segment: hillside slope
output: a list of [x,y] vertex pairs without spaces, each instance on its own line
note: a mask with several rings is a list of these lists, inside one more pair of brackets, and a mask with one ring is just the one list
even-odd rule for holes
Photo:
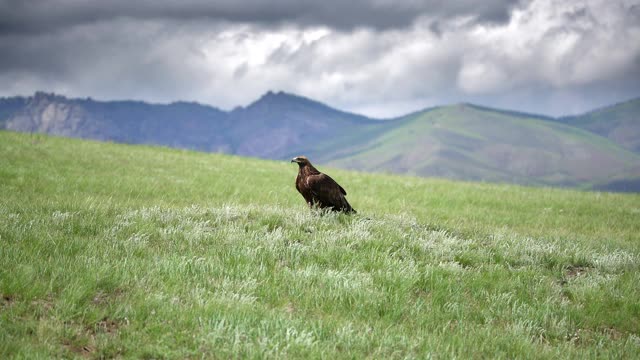
[[640,187],[640,153],[632,153],[640,136],[640,125],[634,116],[639,112],[640,100],[621,104],[580,117],[560,119],[464,104],[434,108],[394,119],[380,120],[341,111],[310,99],[282,92],[268,92],[257,101],[229,112],[194,103],[177,103],[162,105],[130,101],[101,102],[88,99],[70,99],[52,94],[38,93],[33,97],[0,99],[0,127],[12,130],[130,143],[151,144],[280,160],[303,154],[316,163],[375,172],[389,172],[467,180],[562,186],[619,191],[637,191]]
[[322,160],[333,166],[370,171],[382,169],[398,173],[468,180],[564,186],[585,186],[617,177],[640,175],[640,156],[622,148],[611,141],[586,131],[544,119],[512,114],[464,104],[432,109],[400,119],[394,129],[359,143],[335,147],[350,150],[346,152],[327,152]]
[[6,129],[6,122],[19,111],[25,108],[25,106],[27,103],[27,99],[22,97],[15,97],[11,98],[0,98],[0,129]]
[[640,224],[637,220],[640,195],[599,193],[458,182],[403,176],[366,174],[321,167],[344,186],[361,214],[353,216],[311,213],[294,189],[295,164],[146,146],[133,146],[0,131],[0,264],[0,307],[0,358],[334,358],[525,358],[566,359],[640,357],[639,332]]
[[334,139],[339,138],[345,140],[362,133],[385,127],[383,122],[370,119],[366,117],[337,110],[312,100],[281,92],[268,92],[255,102],[246,107],[238,108],[229,113],[229,117],[234,126],[229,135],[235,145],[232,153],[240,155],[274,159],[288,159],[301,154],[313,154],[320,145]]
[[0,99],[0,115],[4,120],[0,123],[0,127],[15,131],[43,133],[54,135],[137,144],[152,144],[214,152],[219,152],[273,159],[285,159],[302,153],[313,154],[318,145],[335,138],[347,139],[385,127],[384,122],[337,110],[315,101],[283,92],[268,92],[259,99],[245,107],[239,107],[230,112],[199,104],[182,102],[165,105],[130,101],[99,102],[88,99],[70,99],[58,95],[39,92],[32,97]]
[[561,122],[587,130],[599,135],[606,137],[624,147],[637,153],[640,153],[640,99],[634,99],[628,101],[592,111],[582,115],[567,117],[559,119]]
[[[158,105],[132,101],[99,102],[88,99],[71,99],[61,96],[39,92],[23,101],[24,106],[15,108],[4,124],[6,129],[15,131],[37,133],[127,143],[164,145],[172,147],[194,149],[205,151],[224,151],[228,149],[225,139],[225,133],[228,123],[226,113],[214,108],[193,103],[174,103],[166,105]],[[21,100],[19,98],[5,99],[5,102]]]

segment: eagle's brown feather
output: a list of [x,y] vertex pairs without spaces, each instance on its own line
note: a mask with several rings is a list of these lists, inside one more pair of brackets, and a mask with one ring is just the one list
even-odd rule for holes
[[320,172],[311,164],[307,158],[303,156],[298,156],[291,161],[299,164],[299,171],[296,180],[296,188],[304,198],[307,203],[310,207],[316,206],[323,209],[330,209],[335,211],[352,212],[356,212],[348,202],[345,197],[347,193],[338,183],[329,176]]

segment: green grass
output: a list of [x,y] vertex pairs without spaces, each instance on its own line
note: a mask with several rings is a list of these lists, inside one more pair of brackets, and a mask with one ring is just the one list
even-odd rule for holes
[[507,186],[358,173],[323,168],[348,190],[350,203],[360,212],[354,216],[312,213],[292,185],[297,169],[292,164],[159,148],[102,143],[0,132],[0,358],[102,357],[147,358],[561,358],[640,358],[640,196]]

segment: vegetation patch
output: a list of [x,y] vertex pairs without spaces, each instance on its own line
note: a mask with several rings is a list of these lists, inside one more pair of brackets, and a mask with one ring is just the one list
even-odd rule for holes
[[154,148],[124,146],[44,137],[35,145],[24,135],[0,133],[0,156],[9,164],[0,168],[0,261],[8,266],[0,267],[0,358],[120,357],[131,358],[362,358],[486,357],[491,358],[635,358],[640,356],[640,257],[637,195],[579,192],[467,183],[334,171],[360,213],[352,215],[310,211],[293,186],[296,170],[288,164]]

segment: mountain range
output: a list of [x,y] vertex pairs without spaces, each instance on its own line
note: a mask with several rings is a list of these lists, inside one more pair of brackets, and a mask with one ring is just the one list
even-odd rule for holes
[[167,104],[152,104],[136,101],[97,101],[90,99],[71,99],[60,95],[38,92],[28,97],[0,98],[0,128],[15,131],[47,134],[135,144],[150,144],[205,151],[281,160],[304,154],[318,164],[359,170],[442,177],[463,180],[513,183],[531,185],[561,186],[614,191],[640,191],[640,99],[635,99],[579,115],[556,118],[485,107],[465,103],[435,107],[393,119],[377,119],[338,110],[317,101],[287,93],[270,91],[248,106],[226,111],[198,103],[178,102]]

